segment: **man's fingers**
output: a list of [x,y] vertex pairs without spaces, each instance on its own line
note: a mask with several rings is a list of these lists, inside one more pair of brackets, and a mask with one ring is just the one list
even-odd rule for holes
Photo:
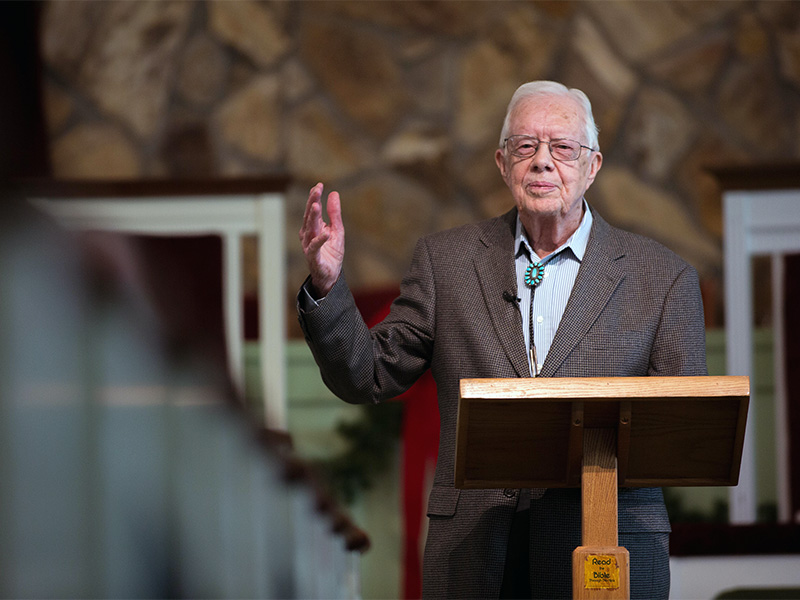
[[[338,192],[334,191],[328,195],[326,209],[330,224],[326,224],[323,214],[322,200],[323,184],[318,182],[310,191],[305,210],[303,223],[299,235],[304,248],[312,248],[311,241],[325,232],[323,243],[333,236],[343,240],[344,230],[341,208],[341,200]],[[315,248],[322,244],[314,244]]]
[[305,208],[302,225],[299,234],[300,238],[304,245],[308,236],[315,237],[324,224],[321,215],[322,211],[321,204],[322,184],[320,182],[310,190],[308,199]]
[[316,254],[323,245],[327,242],[330,237],[330,233],[328,229],[326,229],[318,235],[314,237],[309,240],[306,246],[307,252],[310,254]]
[[342,218],[340,197],[338,193],[334,191],[329,194],[327,204],[327,211],[331,226],[336,233],[342,233],[344,228]]
[[322,209],[321,202],[318,196],[315,200],[313,192],[307,204],[302,225],[300,232],[300,237],[303,242],[318,235],[320,231],[326,227],[322,216]]
[[310,190],[309,195],[305,209],[304,216],[304,223],[308,218],[311,210],[314,205],[320,203],[323,189],[323,183],[318,183]]

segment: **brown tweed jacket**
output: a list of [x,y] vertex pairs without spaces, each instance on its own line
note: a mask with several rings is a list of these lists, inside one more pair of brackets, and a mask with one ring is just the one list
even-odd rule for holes
[[[319,307],[309,312],[299,311],[300,323],[327,385],[338,396],[351,403],[380,402],[403,392],[429,367],[437,384],[441,426],[439,455],[428,511],[430,523],[424,561],[424,596],[429,597],[498,597],[509,531],[518,498],[518,490],[459,490],[454,488],[454,453],[459,381],[463,378],[505,378],[529,376],[520,313],[502,294],[517,291],[513,253],[516,213],[516,208],[500,217],[427,236],[418,241],[408,274],[387,318],[369,331],[360,317],[343,276]],[[540,376],[555,377],[706,375],[704,322],[697,275],[695,269],[657,242],[611,227],[593,209],[594,221],[587,250],[559,327]],[[541,500],[533,500],[531,536],[532,582],[535,597],[570,596],[570,551],[580,543],[580,506],[578,490],[548,490]],[[632,595],[665,597],[669,586],[666,541],[669,525],[660,489],[620,489],[620,542],[631,550]],[[652,540],[641,534],[660,534],[664,541]]]

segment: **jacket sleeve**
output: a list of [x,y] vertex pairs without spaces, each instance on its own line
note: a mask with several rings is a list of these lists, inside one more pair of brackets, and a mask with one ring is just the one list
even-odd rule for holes
[[350,403],[375,403],[392,398],[406,391],[429,367],[433,344],[435,295],[431,263],[426,244],[421,240],[417,245],[409,272],[403,280],[399,297],[393,302],[389,315],[371,330],[367,328],[343,275],[339,279],[327,296],[310,310],[305,310],[298,298],[298,317],[306,340],[319,367],[324,382],[335,395]]
[[676,278],[665,297],[655,341],[651,353],[648,374],[658,376],[692,376],[707,375],[704,316],[697,271],[691,266],[687,264]]

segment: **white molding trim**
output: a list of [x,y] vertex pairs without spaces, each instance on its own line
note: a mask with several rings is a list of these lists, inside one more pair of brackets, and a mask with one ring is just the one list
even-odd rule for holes
[[[774,263],[783,254],[800,252],[800,190],[764,190],[760,191],[726,191],[723,195],[724,223],[724,260],[727,375],[753,375],[753,326],[752,275],[751,260],[754,256],[771,255]],[[752,394],[739,485],[730,489],[730,519],[732,523],[752,523],[756,520],[755,451],[758,444],[768,442],[754,440],[753,415],[759,411],[759,399]],[[788,408],[784,385],[776,385],[775,394],[776,436],[776,450],[778,458],[778,512],[782,520],[788,516],[789,506],[786,460],[788,450],[785,414]],[[781,381],[784,349],[776,343],[774,359],[776,382]],[[773,297],[777,303],[781,302],[779,285],[773,280]],[[780,272],[773,266],[773,274]]]
[[30,198],[31,203],[69,229],[180,236],[212,234],[221,236],[223,243],[223,296],[225,333],[228,353],[228,365],[233,382],[242,393],[244,389],[244,322],[242,306],[243,290],[241,239],[242,235],[256,235],[259,247],[259,310],[261,357],[261,376],[266,424],[272,429],[287,430],[285,347],[286,334],[284,220],[284,195],[277,193],[258,194],[165,196],[161,197],[125,197],[57,199],[42,197]]

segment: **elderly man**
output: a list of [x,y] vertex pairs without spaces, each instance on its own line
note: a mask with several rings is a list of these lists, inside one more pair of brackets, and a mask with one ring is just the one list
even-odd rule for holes
[[[338,193],[332,191],[327,200],[328,225],[323,218],[321,183],[311,189],[299,237],[311,272],[298,297],[299,319],[327,386],[338,396],[352,403],[379,402],[402,393],[429,367],[436,381],[441,422],[440,450],[428,507],[429,527],[423,567],[424,597],[571,597],[571,551],[580,544],[580,492],[575,489],[521,490],[459,490],[454,487],[454,453],[459,380],[469,378],[706,375],[704,327],[697,273],[690,265],[656,242],[609,226],[583,197],[603,165],[589,99],[581,91],[542,80],[522,85],[511,98],[495,160],[516,206],[505,215],[421,238],[388,318],[369,331],[358,313],[343,274],[344,234]],[[667,598],[669,589],[668,538],[670,528],[660,489],[619,489],[619,542],[630,551],[632,597]]]

